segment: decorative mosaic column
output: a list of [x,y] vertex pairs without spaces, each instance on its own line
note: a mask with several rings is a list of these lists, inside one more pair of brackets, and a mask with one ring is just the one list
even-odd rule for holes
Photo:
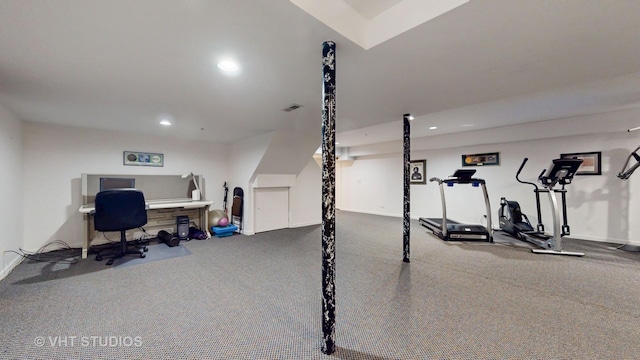
[[410,119],[410,114],[403,114],[403,130],[404,158],[404,191],[403,202],[404,206],[403,235],[403,262],[410,263]]
[[322,121],[322,131],[323,135],[322,148],[322,212],[323,216],[322,223],[322,282],[322,326],[323,334],[322,353],[331,354],[335,351],[335,107],[336,103],[335,96],[335,43],[331,41],[325,41],[322,47],[323,100]]

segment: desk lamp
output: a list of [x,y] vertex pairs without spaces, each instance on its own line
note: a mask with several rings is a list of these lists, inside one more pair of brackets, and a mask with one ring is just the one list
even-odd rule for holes
[[191,177],[196,188],[196,189],[192,191],[192,200],[196,201],[200,200],[201,196],[201,194],[198,183],[197,182],[195,176],[192,172],[182,175],[183,180],[184,179],[189,177],[190,175]]

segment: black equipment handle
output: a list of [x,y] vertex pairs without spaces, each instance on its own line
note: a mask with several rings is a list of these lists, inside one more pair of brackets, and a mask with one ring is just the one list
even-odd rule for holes
[[[533,186],[535,190],[534,191],[538,190],[538,188],[537,184],[531,182],[523,181],[519,179],[519,176],[521,172],[528,160],[528,159],[529,158],[525,157],[518,170],[515,177],[517,181],[524,184],[528,184]],[[543,170],[543,174],[544,172],[546,170]]]
[[[542,216],[540,202],[540,193],[541,191],[536,183],[524,181],[521,181],[518,176],[529,159],[525,157],[516,175],[516,179],[521,183],[532,185],[534,188],[534,192],[536,200],[537,220],[538,220],[537,227],[537,231],[540,233],[544,233],[544,226],[542,222]],[[538,179],[545,173],[546,169],[543,169],[538,178]]]
[[526,163],[528,160],[529,159],[525,157],[519,168],[517,172],[516,177],[518,176],[524,167]]
[[539,173],[538,179],[541,179],[546,171],[548,169],[543,169],[540,174]]
[[223,211],[224,211],[226,215],[227,212],[227,203],[228,193],[228,189],[226,181],[225,181],[223,185],[224,191],[223,207]]
[[[638,150],[640,150],[640,146],[639,146],[628,156],[624,164],[622,169],[617,176],[619,178],[623,180],[627,180],[640,165],[640,155],[637,154]],[[628,168],[627,167],[632,157],[636,160],[636,163],[632,166]]]

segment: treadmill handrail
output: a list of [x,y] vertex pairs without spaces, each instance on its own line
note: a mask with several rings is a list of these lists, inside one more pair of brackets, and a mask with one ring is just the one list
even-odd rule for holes
[[485,183],[483,182],[481,186],[483,193],[485,204],[486,215],[485,216],[487,222],[486,227],[487,232],[489,237],[489,241],[493,242],[493,231],[491,214],[492,214],[491,210],[490,201]]
[[441,226],[441,231],[444,237],[448,237],[447,217],[446,204],[445,193],[443,183],[441,179],[437,178],[435,178],[439,185],[440,192],[441,198],[442,213]]

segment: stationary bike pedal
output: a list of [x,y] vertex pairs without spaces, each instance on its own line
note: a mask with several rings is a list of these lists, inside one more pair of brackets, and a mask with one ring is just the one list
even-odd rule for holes
[[140,253],[140,258],[145,258],[146,256],[146,254],[142,253]]

